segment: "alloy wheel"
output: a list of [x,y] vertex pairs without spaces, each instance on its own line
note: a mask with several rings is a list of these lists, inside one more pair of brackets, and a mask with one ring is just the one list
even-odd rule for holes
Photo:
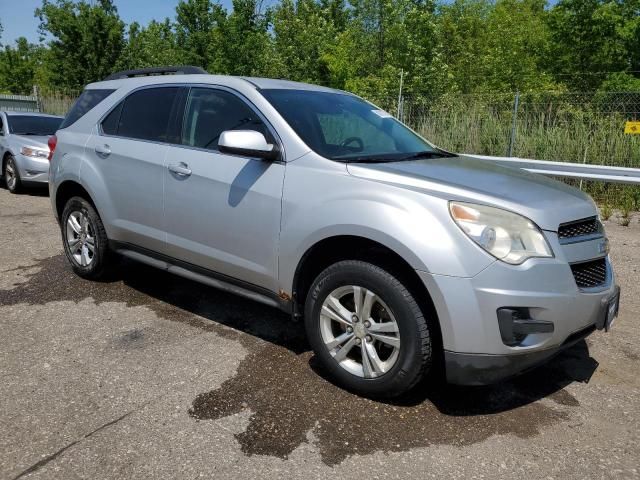
[[69,214],[66,225],[66,239],[69,250],[75,262],[82,267],[86,267],[90,265],[94,259],[96,246],[95,243],[95,233],[93,228],[86,213],[81,211],[74,211]]
[[354,375],[365,378],[377,378],[388,372],[398,360],[401,344],[398,324],[392,312],[380,297],[372,291],[358,285],[348,285],[337,288],[329,294],[323,303],[320,314],[320,333],[326,348],[335,361],[343,368]]
[[5,175],[5,179],[7,186],[10,190],[14,190],[17,181],[16,172],[14,163],[12,159],[9,159],[6,166]]

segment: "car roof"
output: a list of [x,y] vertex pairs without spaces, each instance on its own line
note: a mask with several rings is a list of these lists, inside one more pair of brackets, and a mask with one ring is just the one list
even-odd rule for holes
[[8,116],[28,116],[41,117],[54,118],[63,119],[64,117],[62,116],[46,114],[37,112],[15,111],[4,111],[4,113]]
[[321,86],[310,84],[279,79],[273,79],[254,77],[229,76],[223,75],[194,74],[174,74],[170,75],[152,75],[102,81],[89,84],[86,88],[91,89],[117,89],[125,86],[132,88],[149,85],[174,84],[208,84],[225,86],[242,90],[248,88],[259,89],[287,89],[341,93],[347,93],[341,91]]

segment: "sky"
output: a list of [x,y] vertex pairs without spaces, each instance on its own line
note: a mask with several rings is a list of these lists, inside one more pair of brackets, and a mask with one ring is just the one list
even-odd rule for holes
[[[24,36],[31,42],[38,42],[39,36],[37,30],[39,21],[34,16],[34,10],[42,5],[42,0],[0,0],[0,21],[3,27],[3,31],[0,42],[4,44],[12,43],[17,37]],[[136,21],[144,26],[152,19],[161,20],[167,17],[174,18],[175,10],[178,0],[115,0],[118,11],[124,22],[128,24]],[[232,2],[229,0],[222,0],[222,4],[228,7]]]

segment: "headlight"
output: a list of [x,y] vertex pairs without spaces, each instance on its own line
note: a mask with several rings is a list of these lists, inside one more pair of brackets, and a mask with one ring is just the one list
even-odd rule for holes
[[533,222],[526,218],[517,214],[497,208],[461,202],[450,202],[450,210],[452,218],[467,236],[489,253],[499,259],[510,264],[520,264],[529,258],[538,257],[553,257],[553,253],[541,231]]
[[23,155],[34,158],[38,158],[47,159],[49,152],[41,148],[25,146],[21,148],[20,153]]

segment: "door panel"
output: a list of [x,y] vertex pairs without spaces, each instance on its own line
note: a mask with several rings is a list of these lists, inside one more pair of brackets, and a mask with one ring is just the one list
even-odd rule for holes
[[261,119],[243,100],[228,92],[215,89],[193,88],[190,93],[185,112],[180,141],[186,146],[170,146],[167,153],[165,175],[165,229],[167,233],[167,253],[176,258],[234,278],[277,291],[277,251],[280,228],[281,202],[285,164],[220,153],[217,149],[217,140],[222,131],[234,129],[254,129],[270,135]]
[[159,86],[134,90],[104,118],[97,133],[91,137],[87,145],[87,154],[91,159],[90,166],[97,169],[107,189],[111,207],[104,220],[108,223],[112,239],[129,243],[162,253],[166,245],[165,240],[163,208],[163,189],[165,156],[170,135],[170,120],[175,117],[175,109],[179,105],[178,86]]
[[165,227],[167,234],[167,254],[178,259],[266,288],[276,289],[277,263],[277,248],[280,226],[281,198],[285,166],[280,164],[176,147],[168,147],[167,166],[180,164],[191,171],[190,175],[181,175],[173,172],[167,168],[165,174]]
[[[160,252],[164,251],[165,239],[163,220],[163,192],[164,162],[167,149],[166,145],[98,135],[92,135],[86,147],[87,155],[92,157],[91,166],[98,170],[109,192],[110,208],[103,220],[109,224],[111,239],[129,243]],[[106,148],[110,153],[99,153]]]

